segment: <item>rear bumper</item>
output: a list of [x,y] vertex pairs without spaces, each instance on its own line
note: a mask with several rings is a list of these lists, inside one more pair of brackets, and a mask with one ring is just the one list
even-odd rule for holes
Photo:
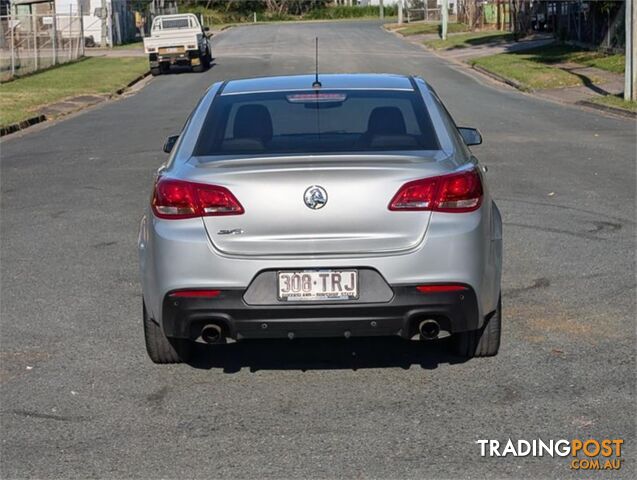
[[196,339],[205,325],[216,323],[222,327],[224,335],[234,339],[285,338],[291,333],[296,337],[390,336],[396,335],[409,339],[418,332],[418,323],[427,318],[435,318],[442,329],[452,333],[477,329],[480,325],[478,304],[475,292],[468,285],[465,290],[454,292],[421,293],[413,286],[396,286],[391,288],[393,294],[390,300],[382,303],[366,303],[354,302],[315,304],[307,305],[303,304],[249,305],[244,298],[245,291],[240,289],[223,290],[219,296],[212,298],[183,298],[166,295],[163,301],[162,327],[167,337]]
[[151,68],[158,67],[162,64],[167,65],[184,65],[199,64],[200,58],[199,50],[190,50],[178,53],[164,54],[153,53],[149,54],[149,62]]
[[[207,314],[218,312],[235,318],[234,311],[241,308],[249,312],[259,309],[251,318],[269,318],[277,313],[277,309],[284,311],[299,311],[311,305],[277,305],[264,299],[260,308],[250,295],[245,302],[242,293],[251,287],[260,272],[281,270],[357,268],[374,270],[382,276],[385,287],[391,291],[389,296],[379,296],[382,292],[366,287],[362,292],[374,291],[372,298],[366,298],[354,307],[343,304],[319,306],[330,310],[331,318],[356,317],[349,312],[359,312],[364,319],[371,315],[386,315],[386,309],[396,305],[407,305],[413,300],[412,308],[436,308],[434,300],[420,296],[401,304],[400,287],[413,285],[455,283],[469,286],[477,300],[477,312],[468,326],[476,317],[481,327],[486,316],[496,308],[500,291],[502,244],[500,216],[492,202],[485,202],[480,210],[467,214],[463,222],[459,222],[449,214],[433,215],[425,238],[421,246],[411,253],[398,255],[372,255],[273,257],[233,257],[220,254],[213,248],[201,218],[175,221],[158,219],[150,213],[142,218],[139,239],[140,267],[144,300],[151,316],[168,332],[185,332],[179,327],[172,327],[174,316],[164,319],[164,315],[174,315],[170,309],[165,309],[165,299],[172,291],[195,288],[224,290],[224,297],[213,299]],[[402,327],[405,314],[400,308],[390,315],[393,319],[391,329],[398,332]],[[221,305],[221,301],[233,292],[237,292],[234,303]],[[365,312],[363,303],[368,305],[372,313]],[[457,321],[457,331],[461,330],[462,321]]]

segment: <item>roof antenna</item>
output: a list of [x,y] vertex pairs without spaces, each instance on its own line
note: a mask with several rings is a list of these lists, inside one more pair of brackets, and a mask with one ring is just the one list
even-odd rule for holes
[[318,52],[318,37],[315,37],[315,80],[312,84],[312,88],[321,88],[322,86],[321,82],[319,80],[319,73]]

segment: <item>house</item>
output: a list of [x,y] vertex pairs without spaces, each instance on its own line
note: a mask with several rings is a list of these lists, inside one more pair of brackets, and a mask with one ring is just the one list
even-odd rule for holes
[[[44,16],[49,15],[56,15],[61,32],[65,33],[64,25],[70,23],[79,29],[79,23],[67,20],[80,14],[83,18],[83,30],[87,45],[99,45],[110,46],[130,42],[136,38],[137,30],[135,24],[135,18],[131,0],[11,0],[11,13],[16,16],[36,14]],[[102,12],[102,3],[106,4],[106,11]]]

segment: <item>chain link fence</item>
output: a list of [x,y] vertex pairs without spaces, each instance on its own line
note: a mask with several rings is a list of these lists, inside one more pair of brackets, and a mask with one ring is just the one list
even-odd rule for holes
[[4,81],[56,65],[75,60],[83,56],[84,52],[84,29],[82,16],[77,14],[65,14],[59,13],[55,15],[37,14],[13,15],[0,16],[0,81]]
[[405,17],[405,21],[408,23],[422,21],[441,21],[441,8],[430,8],[424,7],[420,8],[406,9]]

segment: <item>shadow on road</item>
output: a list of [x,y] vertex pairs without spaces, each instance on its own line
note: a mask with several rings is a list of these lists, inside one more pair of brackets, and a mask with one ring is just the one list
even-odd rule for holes
[[161,73],[164,75],[177,74],[194,73],[192,74],[202,73],[208,71],[216,66],[215,58],[212,58],[211,61],[210,66],[202,72],[193,72],[192,67],[184,65],[172,65],[166,70]]
[[292,341],[286,340],[254,340],[228,344],[212,345],[197,344],[195,353],[189,364],[194,367],[201,369],[222,368],[225,373],[236,373],[247,366],[253,373],[260,370],[295,370],[352,369],[398,367],[405,369],[417,364],[424,369],[434,369],[444,363],[453,364],[464,363],[466,359],[449,354],[450,348],[448,339],[428,342],[420,341],[410,341],[399,338],[387,337],[369,337],[350,339],[296,339]]

